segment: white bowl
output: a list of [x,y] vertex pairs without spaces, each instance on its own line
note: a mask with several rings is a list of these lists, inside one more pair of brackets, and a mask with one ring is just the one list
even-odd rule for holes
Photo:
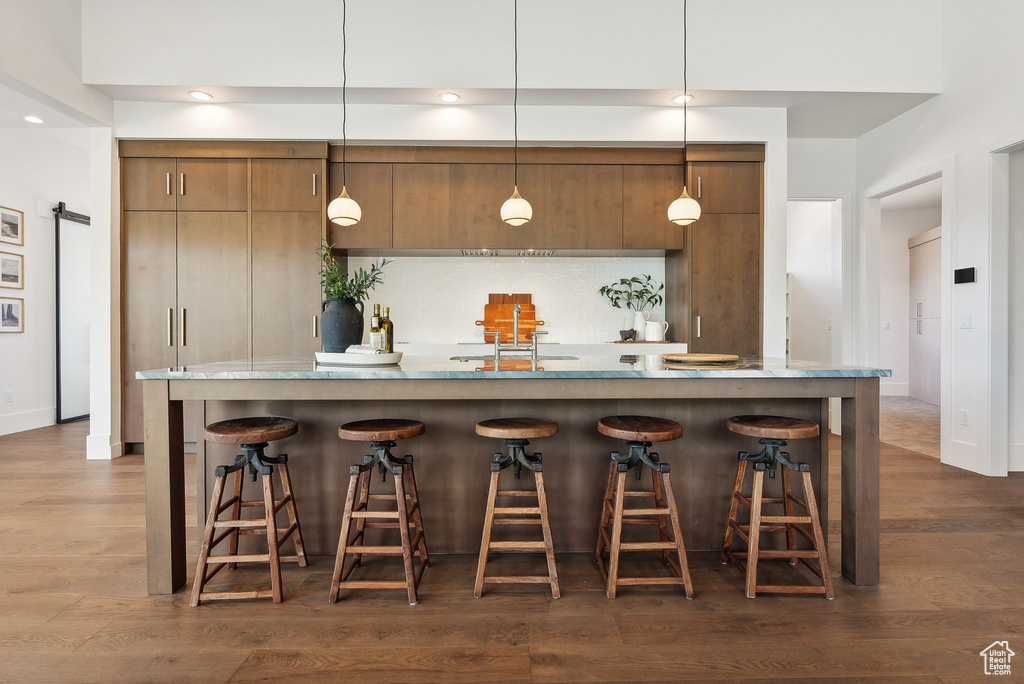
[[378,354],[338,353],[316,352],[316,360],[319,365],[342,366],[387,366],[399,364],[404,353],[398,352]]

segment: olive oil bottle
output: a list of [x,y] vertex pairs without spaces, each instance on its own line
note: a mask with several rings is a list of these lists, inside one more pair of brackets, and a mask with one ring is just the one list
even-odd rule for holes
[[383,312],[383,318],[380,325],[383,342],[384,351],[391,354],[394,350],[394,326],[389,315],[390,311],[389,307],[384,307]]
[[382,331],[380,325],[381,321],[380,314],[380,305],[375,303],[373,314],[371,318],[371,325],[369,335],[369,345],[376,349],[383,349],[383,340]]

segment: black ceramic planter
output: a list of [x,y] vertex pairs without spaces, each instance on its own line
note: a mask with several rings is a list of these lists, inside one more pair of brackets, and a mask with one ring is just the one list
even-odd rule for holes
[[343,353],[349,346],[361,344],[363,335],[363,314],[364,308],[362,302],[352,299],[339,300],[335,299],[329,299],[322,304],[321,327],[324,351],[330,353]]

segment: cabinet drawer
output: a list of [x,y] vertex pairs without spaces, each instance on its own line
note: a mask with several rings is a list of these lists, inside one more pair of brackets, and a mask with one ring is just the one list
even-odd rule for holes
[[214,159],[188,158],[177,160],[177,210],[182,211],[246,211],[248,203],[247,159]]
[[689,178],[688,189],[691,196],[698,200],[701,206],[702,213],[715,214],[755,214],[761,211],[761,164],[757,162],[691,162],[689,166]]
[[322,159],[253,159],[251,163],[252,185],[252,211],[320,211],[327,188],[323,178]]
[[174,211],[176,206],[177,183],[176,176],[176,160],[172,158],[124,158],[121,165],[122,181],[122,205],[124,210]]

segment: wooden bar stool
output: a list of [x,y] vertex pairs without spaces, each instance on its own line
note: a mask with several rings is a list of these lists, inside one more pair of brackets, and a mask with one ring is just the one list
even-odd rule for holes
[[[560,595],[542,468],[542,453],[526,454],[525,449],[530,440],[555,435],[558,430],[557,422],[531,418],[507,418],[482,421],[476,425],[476,433],[482,436],[503,439],[508,454],[495,453],[490,467],[491,477],[474,591],[474,597],[481,598],[484,583],[549,583],[553,599],[559,599]],[[546,556],[548,575],[519,575],[485,576],[489,551],[520,552],[543,552]],[[491,541],[493,525],[540,525],[543,541]],[[509,466],[513,467],[514,478],[518,481],[523,465],[534,474],[536,490],[498,490],[500,472]],[[535,497],[538,502],[537,507],[496,507],[497,497]]]
[[[425,425],[419,421],[399,419],[378,419],[346,423],[339,428],[339,437],[344,440],[367,442],[375,454],[364,456],[363,463],[350,466],[350,480],[343,515],[340,536],[329,601],[336,603],[342,585],[355,589],[407,589],[410,605],[418,604],[417,591],[423,571],[429,565],[429,561],[411,455],[399,459],[390,452],[399,440],[419,436],[425,432]],[[365,555],[403,556],[405,580],[349,580],[349,576]],[[396,529],[400,532],[401,545],[366,545],[365,536],[367,529]],[[394,494],[370,494],[370,472],[376,465],[383,483],[390,470],[394,480]],[[396,511],[372,511],[368,509],[370,500],[396,500]],[[345,568],[345,554],[353,554],[352,562]],[[413,560],[417,555],[420,559],[419,569],[415,572]],[[356,520],[355,533],[351,534],[352,520]]]
[[[271,598],[275,604],[282,601],[280,561],[295,561],[304,568],[307,561],[289,475],[286,453],[270,458],[263,453],[269,442],[295,435],[299,428],[295,420],[273,417],[253,417],[221,421],[205,427],[205,438],[208,442],[239,445],[243,451],[230,466],[218,466],[215,470],[215,481],[191,595],[190,605],[194,607],[204,600],[229,599]],[[203,591],[208,581],[224,567],[235,569],[238,563],[269,562],[272,590],[220,592]],[[268,543],[268,554],[238,555],[239,535],[266,535]],[[263,499],[245,502],[242,495],[244,470],[248,467],[252,482],[262,476]],[[246,507],[263,507],[264,517],[257,519],[241,519],[241,509]],[[234,473],[233,494],[226,502],[222,502],[226,478],[229,473]],[[274,466],[278,467],[283,496],[276,500],[272,475]],[[293,556],[280,556],[279,547],[290,537],[297,553]],[[283,506],[286,511],[290,526],[282,530],[276,526],[276,515]],[[225,538],[229,539],[228,555],[211,556],[212,550]],[[227,520],[217,520],[225,510],[231,510]],[[224,530],[215,538],[216,530]]]
[[[670,465],[661,462],[659,454],[648,451],[654,442],[674,441],[682,436],[682,427],[674,421],[659,418],[626,415],[602,418],[598,423],[598,431],[607,436],[627,441],[629,451],[625,456],[613,451],[602,505],[595,559],[606,582],[606,596],[615,599],[618,585],[653,585],[668,584],[683,585],[687,600],[694,596],[678,514],[670,477]],[[640,551],[660,551],[664,562],[674,570],[675,577],[619,577],[619,557],[621,552],[636,552]],[[659,542],[621,542],[623,524],[640,525],[658,525]],[[626,474],[633,469],[637,480],[641,479],[644,466],[650,468],[652,475],[652,491],[626,491]],[[624,503],[626,498],[654,498],[654,507],[626,508]],[[606,569],[603,556],[605,550],[610,554]],[[676,552],[677,560],[672,559],[671,551]]]
[[[828,564],[826,548],[808,464],[791,462],[789,454],[780,450],[791,439],[804,439],[819,436],[819,424],[807,420],[772,416],[746,415],[730,418],[727,424],[729,430],[738,434],[759,438],[758,443],[764,446],[762,451],[755,454],[739,452],[739,464],[733,489],[721,557],[723,565],[731,561],[746,577],[745,593],[748,598],[754,598],[757,592],[778,593],[823,594],[828,600],[835,597]],[[757,585],[757,564],[762,559],[786,559],[791,566],[801,562],[819,577],[822,585]],[[782,497],[763,497],[765,471],[774,480],[778,465],[782,466]],[[786,532],[786,550],[761,549],[760,535],[765,532]],[[800,474],[804,497],[803,501],[792,493],[790,470]],[[748,463],[752,463],[754,470],[751,497],[745,497],[742,492]],[[750,510],[750,525],[740,525],[737,521],[740,502]],[[784,515],[763,515],[763,505],[783,505]],[[734,533],[747,545],[747,552],[731,550]],[[806,538],[812,549],[797,549],[796,532]],[[794,503],[805,509],[808,515],[794,515]],[[809,532],[799,525],[810,525]],[[811,563],[810,559],[817,559],[817,567]]]

